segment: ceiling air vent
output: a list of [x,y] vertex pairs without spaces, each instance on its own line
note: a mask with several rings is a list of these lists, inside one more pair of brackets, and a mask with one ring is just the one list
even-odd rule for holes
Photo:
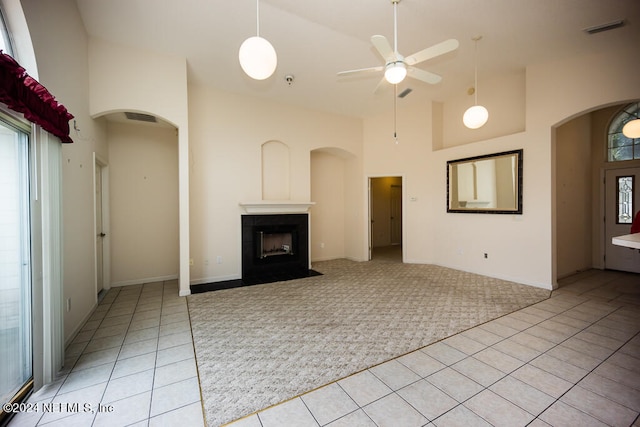
[[411,88],[407,88],[404,90],[399,94],[398,95],[399,98],[403,98],[407,96],[408,94],[412,92],[412,90]]
[[146,122],[152,123],[156,123],[157,121],[156,117],[152,115],[142,113],[130,112],[125,112],[125,115],[127,119],[132,120]]
[[585,32],[591,35],[597,33],[612,30],[624,26],[625,22],[623,19],[614,21],[594,26],[584,29]]

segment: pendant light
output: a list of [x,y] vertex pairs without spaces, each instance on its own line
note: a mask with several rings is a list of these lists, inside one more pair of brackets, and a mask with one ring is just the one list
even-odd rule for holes
[[256,80],[263,80],[269,78],[273,73],[277,65],[277,55],[274,48],[271,43],[259,35],[259,0],[256,0],[257,18],[257,35],[246,39],[242,44],[239,50],[239,61],[242,68],[248,76]]
[[630,121],[625,124],[622,130],[623,135],[627,137],[628,138],[633,139],[640,138],[640,119],[635,119]]
[[475,96],[474,105],[465,111],[463,118],[463,122],[465,126],[471,129],[477,129],[483,126],[487,122],[489,113],[485,107],[478,104],[477,99],[478,90],[477,75],[477,43],[483,36],[477,36],[472,39],[475,43],[474,61],[475,63],[474,74],[475,84],[473,92]]

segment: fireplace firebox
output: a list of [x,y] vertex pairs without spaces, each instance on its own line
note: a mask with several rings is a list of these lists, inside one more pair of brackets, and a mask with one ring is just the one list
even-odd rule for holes
[[268,283],[270,282],[305,277],[309,276],[309,232],[308,228],[309,222],[308,214],[261,214],[257,215],[242,215],[242,281],[246,284]]
[[295,253],[293,242],[297,240],[297,230],[293,230],[289,232],[272,232],[258,231],[256,236],[257,246],[256,256],[261,259],[273,256],[288,255],[294,255]]

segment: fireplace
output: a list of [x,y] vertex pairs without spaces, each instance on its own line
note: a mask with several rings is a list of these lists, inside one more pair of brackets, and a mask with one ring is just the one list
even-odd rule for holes
[[289,231],[280,232],[258,231],[255,237],[257,244],[256,256],[260,259],[262,259],[273,256],[288,255],[294,255],[296,252],[294,248],[294,242],[297,242],[297,230],[293,230]]
[[307,213],[302,214],[274,214],[242,215],[242,281],[246,284],[266,283],[309,276],[309,218]]

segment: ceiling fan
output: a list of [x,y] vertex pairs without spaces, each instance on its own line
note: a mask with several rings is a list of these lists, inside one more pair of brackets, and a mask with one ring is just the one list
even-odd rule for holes
[[414,65],[447,53],[453,51],[458,48],[459,42],[455,39],[450,39],[432,46],[404,58],[398,51],[397,44],[397,5],[400,0],[391,0],[394,7],[394,45],[393,50],[387,39],[381,35],[375,35],[370,38],[373,45],[385,61],[385,65],[339,72],[337,76],[344,76],[358,74],[364,74],[374,72],[384,71],[384,76],[377,88],[376,91],[381,88],[385,81],[395,85],[403,81],[406,76],[431,84],[438,84],[442,79],[440,75],[414,67]]

